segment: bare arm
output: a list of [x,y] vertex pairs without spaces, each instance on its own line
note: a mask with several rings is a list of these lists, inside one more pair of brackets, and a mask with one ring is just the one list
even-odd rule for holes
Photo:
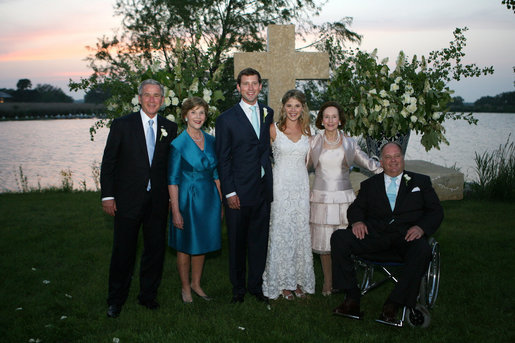
[[269,129],[270,133],[270,137],[271,143],[275,141],[277,135],[276,130],[275,124],[273,122],[271,125],[270,123],[270,127]]

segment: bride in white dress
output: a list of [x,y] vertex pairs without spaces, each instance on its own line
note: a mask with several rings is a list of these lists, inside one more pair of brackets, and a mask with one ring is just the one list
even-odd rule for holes
[[283,96],[279,122],[270,126],[270,134],[274,159],[273,174],[273,188],[274,200],[271,207],[270,230],[266,265],[263,277],[263,294],[270,299],[276,299],[281,296],[288,300],[292,300],[295,296],[299,298],[305,298],[307,293],[313,294],[315,290],[315,282],[309,220],[310,205],[309,200],[309,182],[306,164],[306,158],[309,147],[310,130],[309,125],[309,114],[304,94],[297,90],[290,90]]

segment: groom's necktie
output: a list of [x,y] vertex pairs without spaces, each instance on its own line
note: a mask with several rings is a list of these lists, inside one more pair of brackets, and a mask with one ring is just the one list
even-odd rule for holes
[[[260,137],[259,122],[259,118],[257,112],[257,110],[258,106],[256,105],[252,106],[251,107],[252,114],[251,119],[252,119],[251,122],[254,129],[258,138]],[[263,177],[265,173],[263,167],[261,167],[261,177]]]
[[251,122],[254,129],[258,138],[260,137],[259,122],[259,120],[256,107],[258,107],[255,105],[251,107],[252,114],[251,118]]
[[386,191],[392,211],[394,210],[395,205],[397,193],[397,188],[396,181],[397,177],[390,177],[390,183]]
[[[146,141],[147,149],[149,160],[150,165],[152,165],[153,156],[155,148],[155,136],[153,128],[153,121],[152,119],[148,121],[148,125],[149,125],[147,129]],[[151,183],[150,178],[147,187],[147,191],[150,191],[151,187]]]

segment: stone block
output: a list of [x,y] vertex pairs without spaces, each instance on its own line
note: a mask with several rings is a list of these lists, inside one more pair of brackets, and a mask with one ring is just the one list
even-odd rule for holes
[[[404,169],[429,176],[440,201],[449,200],[459,200],[463,199],[464,174],[453,169],[444,167],[428,162],[420,160],[406,160]],[[358,172],[351,172],[350,178],[353,188],[356,193],[359,191],[360,183],[368,177],[363,174]]]

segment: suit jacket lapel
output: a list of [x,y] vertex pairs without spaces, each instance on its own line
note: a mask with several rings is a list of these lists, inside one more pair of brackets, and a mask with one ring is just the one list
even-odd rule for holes
[[[146,141],[143,122],[142,121],[141,116],[139,112],[135,112],[135,119],[133,125],[134,125],[135,135],[135,140],[138,147],[141,151],[141,154],[146,157],[146,161],[150,168],[150,164],[146,142]],[[155,150],[154,153],[155,155]]]
[[252,124],[242,108],[239,104],[236,107],[236,116],[239,121],[242,122],[242,128],[246,127],[248,131],[250,130],[254,136],[254,137],[258,138],[255,132]]
[[405,170],[401,177],[399,189],[397,194],[395,208],[396,208],[401,205],[404,200],[405,199],[408,192],[408,188],[406,185],[405,179],[402,177],[407,174],[406,173]]
[[160,145],[159,143],[161,139],[161,128],[163,123],[163,119],[160,115],[156,115],[155,119],[156,118],[157,119],[156,124],[156,131],[155,133],[156,141],[154,153],[154,156],[156,156],[158,151],[161,147],[161,143]]
[[260,125],[260,135],[259,139],[264,136],[264,135],[263,131],[268,128],[263,127],[265,126],[264,110],[264,106],[258,103],[259,113],[258,113]]

